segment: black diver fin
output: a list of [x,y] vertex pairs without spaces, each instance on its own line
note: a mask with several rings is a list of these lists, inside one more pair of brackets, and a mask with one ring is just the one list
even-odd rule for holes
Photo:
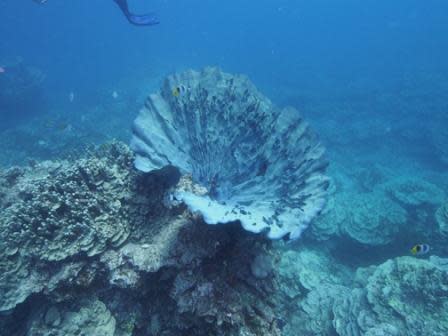
[[147,26],[159,24],[160,22],[157,17],[154,13],[151,13],[143,15],[137,15],[130,13],[128,5],[127,0],[114,0],[130,23],[135,25],[142,26]]

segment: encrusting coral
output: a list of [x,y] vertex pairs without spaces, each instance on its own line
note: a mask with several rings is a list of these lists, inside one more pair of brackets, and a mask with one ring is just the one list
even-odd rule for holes
[[1,248],[4,252],[0,261],[0,311],[13,308],[32,294],[49,288],[68,277],[80,272],[83,266],[82,256],[94,256],[106,250],[110,246],[120,246],[128,237],[130,232],[129,217],[129,182],[131,174],[128,168],[132,159],[132,154],[124,145],[115,144],[105,147],[104,152],[97,153],[96,157],[81,160],[77,162],[44,162],[33,167],[23,168],[13,168],[4,172],[0,180],[0,203],[2,207],[0,221],[0,240]]
[[[428,181],[422,176],[396,176],[378,166],[362,169],[360,173],[355,172],[356,184],[353,183],[353,179],[343,174],[337,173],[332,184],[333,192],[323,212],[312,224],[307,234],[315,240],[322,241],[333,239],[340,239],[353,242],[359,246],[380,246],[393,245],[402,238],[403,233],[410,237],[414,236],[423,239],[438,240],[433,237],[433,232],[430,228],[435,226],[434,214],[443,202],[446,195],[441,187]],[[363,181],[359,181],[360,176],[367,179]],[[371,178],[372,173],[377,178]],[[438,210],[441,215],[443,210]]]
[[355,193],[341,192],[334,196],[324,214],[313,223],[311,230],[312,235],[319,240],[325,240],[331,237],[347,237],[355,242],[370,246],[376,246],[388,244],[395,239],[400,230],[404,228],[407,221],[407,215],[405,210],[398,204],[385,196],[379,191],[359,194]]
[[428,206],[432,207],[440,205],[444,197],[443,191],[436,186],[422,179],[412,177],[405,177],[393,178],[385,187],[391,197],[406,208],[414,208]]
[[77,302],[61,307],[64,311],[60,311],[57,305],[49,306],[45,305],[36,312],[37,317],[32,322],[29,327],[27,335],[41,336],[48,335],[60,336],[75,335],[115,336],[116,324],[115,319],[107,308],[105,304],[96,298],[83,298]]
[[[117,318],[116,329],[133,330],[128,319],[118,317],[134,312],[136,305],[153,302],[150,310],[137,309],[135,328],[156,316],[158,328],[174,334],[184,329],[194,330],[197,335],[211,334],[226,335],[237,330],[244,330],[247,335],[279,335],[271,295],[274,291],[274,278],[268,269],[260,279],[251,273],[251,264],[262,256],[267,261],[266,241],[257,236],[246,234],[238,226],[230,225],[219,227],[205,225],[200,219],[191,216],[183,205],[169,209],[163,207],[164,193],[171,183],[161,175],[144,175],[132,169],[132,152],[124,145],[117,142],[104,146],[87,158],[72,162],[46,162],[25,168],[13,168],[0,174],[0,203],[2,207],[0,242],[3,252],[0,257],[0,308],[4,316],[18,312],[25,306],[31,308],[33,318],[40,316],[40,305],[33,294],[39,294],[52,306],[57,305],[61,316],[74,305],[81,304],[78,290],[95,295],[101,292],[101,300]],[[54,325],[33,321],[33,330],[53,330]],[[86,320],[84,329],[96,322]],[[58,316],[54,308],[48,316]],[[136,291],[140,293],[138,300],[132,295]],[[133,305],[124,305],[132,299]],[[117,291],[123,295],[117,299]]]
[[366,272],[359,272],[359,283],[362,287],[356,287],[350,291],[350,294],[337,297],[333,308],[334,314],[334,325],[338,335],[345,336],[372,335],[431,335],[440,336],[448,334],[448,318],[446,311],[448,304],[448,260],[432,256],[429,260],[423,260],[410,257],[400,257],[386,262],[381,265]]

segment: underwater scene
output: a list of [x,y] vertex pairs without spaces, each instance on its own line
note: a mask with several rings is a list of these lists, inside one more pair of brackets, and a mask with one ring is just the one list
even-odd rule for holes
[[76,0],[0,0],[0,336],[448,336],[448,2],[443,0],[339,0],[226,0]]

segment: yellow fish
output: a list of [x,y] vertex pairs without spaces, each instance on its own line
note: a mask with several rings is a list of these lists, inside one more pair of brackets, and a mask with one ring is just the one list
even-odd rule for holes
[[173,96],[177,98],[178,97],[182,94],[186,93],[188,89],[188,88],[184,87],[186,86],[181,85],[180,86],[173,88],[172,92]]
[[173,96],[177,98],[178,96],[179,98],[180,93],[180,89],[181,88],[177,87],[173,89],[172,92]]
[[429,245],[425,244],[417,244],[411,248],[411,253],[414,255],[423,255],[429,252],[430,249]]

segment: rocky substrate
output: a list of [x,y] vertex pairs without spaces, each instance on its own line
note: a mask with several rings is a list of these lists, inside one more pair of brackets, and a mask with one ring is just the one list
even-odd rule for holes
[[[179,179],[172,171],[163,170],[151,175],[142,174],[132,168],[132,152],[120,142],[101,146],[81,160],[36,163],[24,168],[12,168],[0,173],[0,335],[97,335],[101,336],[180,335],[348,335],[447,335],[448,321],[444,313],[448,308],[448,259],[436,257],[396,257],[369,265],[345,265],[338,248],[318,240],[352,240],[369,247],[388,246],[408,224],[410,215],[419,213],[420,218],[435,222],[434,213],[438,207],[436,232],[445,232],[446,205],[439,207],[431,196],[444,197],[438,189],[420,182],[382,178],[383,173],[363,175],[366,196],[351,201],[343,188],[332,197],[336,201],[302,241],[286,244],[243,231],[238,224],[208,225],[181,205],[166,208],[166,192]],[[333,218],[334,228],[326,216],[339,208]],[[355,203],[360,214],[349,213]]]
[[[138,173],[132,169],[132,154],[125,145],[114,143],[102,147],[85,159],[74,162],[45,162],[24,168],[14,168],[1,172],[0,182],[1,228],[0,290],[1,330],[5,330],[5,335],[23,334],[30,335],[148,335],[176,335],[187,331],[191,335],[220,335],[243,332],[247,335],[277,335],[279,331],[272,301],[275,285],[268,242],[261,238],[242,232],[238,225],[220,226],[209,226],[193,216],[182,206],[168,209],[163,206],[164,192],[171,184],[164,171],[150,176]],[[17,319],[29,321],[17,326]],[[252,260],[258,261],[251,267]]]

